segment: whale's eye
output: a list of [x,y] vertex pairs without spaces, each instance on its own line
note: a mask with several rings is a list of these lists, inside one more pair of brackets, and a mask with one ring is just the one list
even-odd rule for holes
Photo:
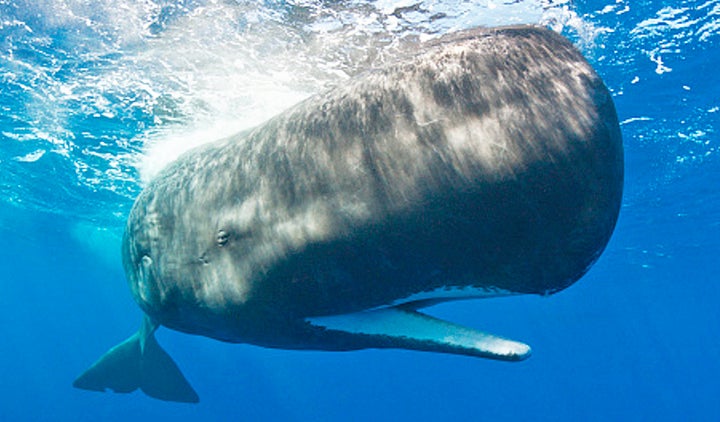
[[148,255],[143,255],[141,259],[142,264],[144,267],[148,267],[152,265],[152,258]]
[[229,240],[230,236],[229,232],[225,231],[227,230],[220,229],[217,234],[216,239],[216,241],[219,247],[221,247],[227,244]]

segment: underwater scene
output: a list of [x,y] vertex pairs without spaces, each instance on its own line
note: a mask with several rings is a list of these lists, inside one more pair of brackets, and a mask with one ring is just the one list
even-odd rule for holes
[[[651,1],[509,0],[246,1],[242,0],[0,0],[0,379],[0,421],[195,420],[308,421],[423,420],[664,420],[711,421],[720,419],[720,181],[720,0]],[[461,126],[500,140],[504,133],[535,140],[534,147],[513,150],[511,144],[469,150],[465,134],[447,135],[445,147],[477,154],[477,162],[445,160],[441,170],[420,165],[424,156],[414,147],[362,150],[386,135],[404,141],[437,128],[432,100]],[[410,89],[440,79],[441,72],[477,56],[460,50],[475,29],[532,25],[550,47],[540,44],[534,57],[520,41],[517,52],[490,37],[487,45],[508,53],[485,73],[468,71],[445,92]],[[192,266],[184,257],[207,217],[211,250],[229,251],[229,245],[246,245],[240,258],[229,261],[194,250]],[[324,154],[346,147],[348,163],[326,160],[346,185],[303,185],[299,174],[320,174]],[[553,148],[574,130],[611,146],[581,152],[537,153],[543,139]],[[512,183],[475,197],[469,193],[480,183],[516,180],[526,173],[529,187],[518,194]],[[245,233],[217,229],[213,224],[228,216],[253,222]],[[530,222],[521,234],[466,222],[480,214],[487,226]],[[367,193],[357,168],[365,169],[384,188]],[[540,74],[535,92],[516,80],[520,66],[526,75]],[[358,91],[362,107],[343,118],[344,102]],[[245,270],[248,287],[216,281]],[[221,208],[250,198],[238,185],[259,196],[253,207]],[[563,215],[580,195],[587,200],[582,215]],[[491,102],[470,103],[469,87],[478,87]],[[110,370],[86,371],[108,351]],[[558,165],[585,185],[559,182]],[[186,281],[168,284],[169,275],[211,274]],[[231,154],[213,147],[229,140],[243,146]],[[194,230],[164,232],[183,217]],[[568,65],[552,77],[544,72],[548,62]],[[345,134],[357,132],[358,152],[353,154]],[[502,201],[469,209],[466,199]],[[582,102],[568,93],[577,75]],[[468,274],[491,274],[486,281],[465,280]],[[165,245],[162,265],[150,249]],[[262,196],[264,186],[289,189]],[[461,107],[485,109],[472,118]],[[300,143],[276,141],[276,131]],[[352,274],[371,274],[362,286]],[[577,50],[595,71],[578,63]],[[475,262],[474,250],[491,251]],[[248,300],[255,308],[230,307]],[[217,190],[222,206],[208,199]],[[161,219],[173,209],[173,224]],[[150,364],[170,361],[161,371]],[[532,245],[542,234],[544,249]],[[571,230],[562,219],[580,224]],[[452,283],[441,276],[458,274]]]

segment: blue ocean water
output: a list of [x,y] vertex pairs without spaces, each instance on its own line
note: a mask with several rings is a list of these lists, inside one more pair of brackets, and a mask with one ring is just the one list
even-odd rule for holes
[[[720,63],[720,0],[656,1],[439,1],[210,1],[108,0],[0,1],[0,332],[0,420],[312,420],[719,420],[720,414],[720,285],[717,280],[720,245],[720,91],[716,69]],[[161,329],[157,337],[202,397],[198,405],[166,403],[135,393],[127,395],[94,393],[71,388],[72,381],[100,355],[136,330],[142,314],[130,297],[120,263],[119,245],[125,218],[135,196],[158,169],[186,148],[257,124],[299,100],[382,63],[421,40],[468,27],[522,22],[544,24],[566,35],[581,49],[612,91],[621,122],[626,154],[626,192],[617,229],[604,255],[584,278],[563,292],[547,297],[517,297],[447,303],[428,310],[434,315],[532,344],[533,357],[513,364],[466,357],[392,350],[335,353],[270,350],[248,345],[232,345]]]

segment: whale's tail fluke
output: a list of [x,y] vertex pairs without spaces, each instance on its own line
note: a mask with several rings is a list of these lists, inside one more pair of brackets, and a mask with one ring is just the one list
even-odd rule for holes
[[106,353],[86,371],[74,381],[73,386],[77,388],[96,391],[104,391],[108,389],[120,393],[129,393],[139,388],[148,395],[161,400],[194,403],[199,402],[199,397],[170,356],[160,347],[153,334],[158,326],[145,317],[142,327],[135,334]]

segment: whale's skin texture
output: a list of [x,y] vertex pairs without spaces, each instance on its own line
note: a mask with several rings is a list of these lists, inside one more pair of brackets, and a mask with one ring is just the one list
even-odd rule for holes
[[579,52],[564,37],[544,28],[524,26],[466,31],[419,47],[417,53],[383,69],[366,73],[325,94],[308,99],[253,130],[189,151],[159,174],[139,196],[129,216],[123,243],[123,262],[134,298],[151,320],[173,329],[227,341],[283,348],[341,350],[368,347],[394,347],[390,338],[387,344],[316,327],[307,318],[353,313],[392,305],[420,308],[458,292],[477,297],[516,294],[552,294],[577,281],[600,256],[614,229],[621,202],[623,179],[622,141],[614,105],[606,86]]

